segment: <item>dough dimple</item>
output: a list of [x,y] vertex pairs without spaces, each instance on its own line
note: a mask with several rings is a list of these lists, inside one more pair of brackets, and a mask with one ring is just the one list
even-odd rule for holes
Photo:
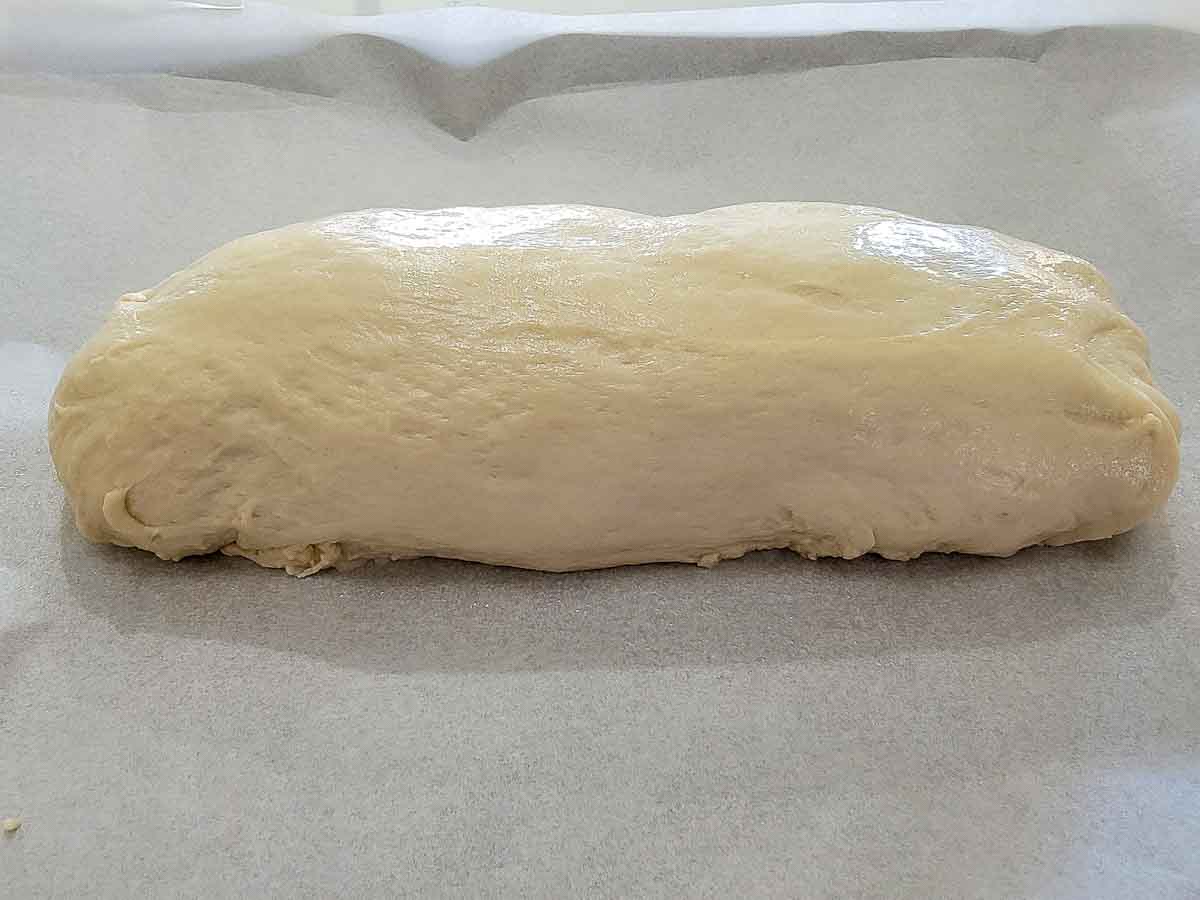
[[1103,538],[1131,528],[1164,502],[1177,478],[1179,417],[1151,380],[1142,333],[1115,307],[1104,279],[1083,260],[983,229],[933,223],[883,210],[827,204],[750,204],[667,218],[582,206],[361,211],[245,237],[220,248],[153,288],[124,295],[104,328],[80,350],[63,375],[51,409],[50,444],[57,469],[88,539],[144,548],[168,559],[220,550],[301,575],[366,559],[436,555],[554,571],[669,560],[711,565],[754,549],[788,547],[808,557],[877,554],[904,560],[932,550],[1007,555],[1027,545]]

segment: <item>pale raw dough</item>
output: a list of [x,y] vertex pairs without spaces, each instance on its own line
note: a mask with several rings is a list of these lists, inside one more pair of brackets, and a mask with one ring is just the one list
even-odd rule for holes
[[667,219],[585,206],[360,211],[234,240],[148,291],[123,296],[107,325],[70,362],[53,401],[49,435],[55,464],[87,538],[147,549],[168,560],[222,550],[300,575],[366,558],[437,555],[552,571],[655,561],[715,562],[758,548],[788,547],[806,556],[878,554],[903,560],[931,550],[1006,555],[1026,546],[1104,538],[1133,527],[1165,501],[1177,476],[1179,417],[1151,381],[1143,334],[1116,308],[1097,270],[1080,259],[982,229],[937,224],[878,209],[827,204],[751,204]]

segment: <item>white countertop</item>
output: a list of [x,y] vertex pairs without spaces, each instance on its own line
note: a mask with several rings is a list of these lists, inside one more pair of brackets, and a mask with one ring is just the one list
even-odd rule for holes
[[[1200,3],[1186,0],[880,0],[873,2],[810,2],[778,5],[570,15],[493,6],[411,4],[432,7],[367,16],[325,14],[307,3],[289,5],[247,0],[239,10],[174,3],[169,0],[45,1],[18,0],[9,8],[6,40],[0,43],[0,66],[124,71],[224,64],[304,49],[333,35],[355,33],[378,35],[413,48],[437,60],[459,65],[478,65],[553,34],[734,36],[789,36],[860,31],[938,31],[972,29],[1047,30],[1076,25],[1154,25],[1200,31]],[[566,0],[546,3],[548,9],[577,9]]]

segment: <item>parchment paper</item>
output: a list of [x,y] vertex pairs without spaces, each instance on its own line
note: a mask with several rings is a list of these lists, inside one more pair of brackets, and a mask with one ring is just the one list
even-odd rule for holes
[[[1113,27],[1021,35],[964,32],[751,40],[554,37],[471,72],[450,69],[379,38],[342,36],[289,59],[174,75],[0,75],[0,813],[21,817],[21,830],[0,840],[0,890],[9,897],[652,896],[1194,898],[1200,895],[1200,494],[1195,468],[1200,340],[1200,35]],[[1156,376],[1185,416],[1184,474],[1166,512],[1132,534],[1106,542],[1024,552],[1009,560],[933,556],[913,562],[804,560],[780,551],[705,570],[673,565],[552,576],[443,561],[418,561],[299,581],[225,557],[167,564],[141,552],[89,546],[74,532],[44,446],[47,400],[65,360],[99,325],[120,292],[148,286],[232,236],[357,207],[579,201],[668,214],[751,200],[844,200],[995,228],[1093,259],[1151,339]]]

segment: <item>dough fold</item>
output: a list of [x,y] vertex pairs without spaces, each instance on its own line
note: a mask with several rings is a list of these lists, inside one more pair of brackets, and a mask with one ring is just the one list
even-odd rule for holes
[[87,539],[146,549],[168,560],[220,550],[301,576],[366,559],[432,555],[556,571],[658,561],[712,564],[756,549],[787,547],[805,556],[911,558],[928,551],[1007,555],[1027,546],[1104,538],[1132,528],[1165,502],[1177,477],[1179,419],[1150,377],[1145,337],[1114,305],[1106,281],[1084,260],[979,228],[938,224],[879,209],[814,203],[748,204],[666,219],[585,205],[361,211],[236,239],[151,289],[122,296],[108,322],[71,360],[54,395],[48,430],[54,463]]

